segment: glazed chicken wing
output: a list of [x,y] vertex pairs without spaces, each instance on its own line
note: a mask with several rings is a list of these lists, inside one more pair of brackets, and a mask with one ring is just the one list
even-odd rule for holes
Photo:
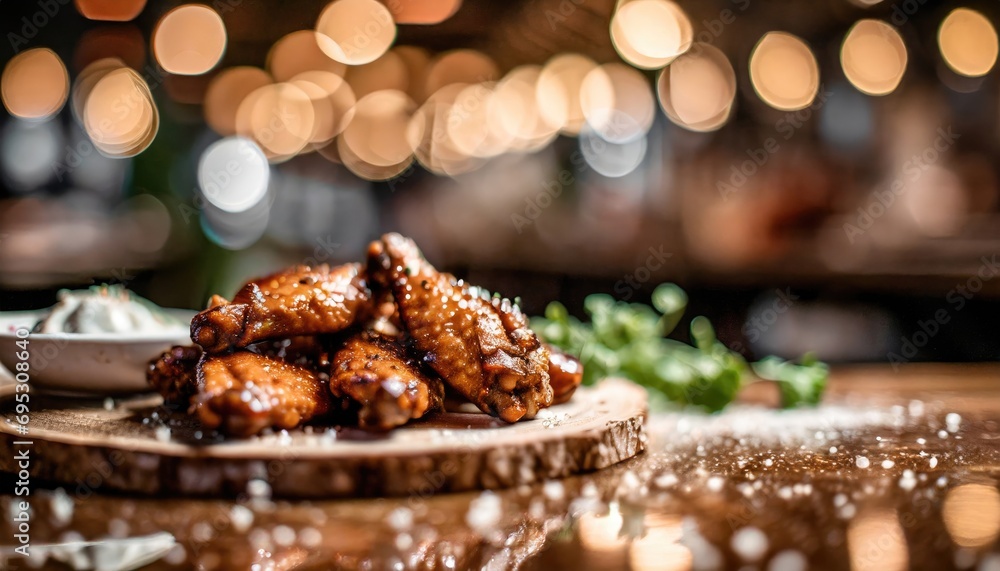
[[208,352],[217,353],[236,347],[244,347],[267,339],[337,332],[347,328],[368,315],[371,295],[359,264],[346,264],[332,268],[322,265],[315,268],[299,266],[246,284],[236,295],[230,304],[217,296],[213,298],[212,306],[194,317],[191,324],[191,338]]
[[231,436],[251,436],[266,428],[290,429],[330,412],[332,399],[325,381],[316,373],[304,367],[288,363],[276,358],[258,354],[250,351],[238,351],[221,355],[204,354],[198,365],[197,380],[199,391],[191,400],[192,407],[207,428],[217,428]]
[[547,350],[528,327],[527,320],[517,307],[507,299],[493,299],[486,293],[434,268],[423,257],[413,241],[397,234],[387,234],[369,246],[369,275],[376,284],[390,289],[396,302],[401,322],[428,364],[450,385],[482,410],[509,422],[532,417],[541,409],[551,405],[553,396],[549,382]]
[[330,390],[335,397],[351,399],[358,411],[358,424],[365,429],[387,430],[442,408],[444,389],[442,381],[430,372],[423,370],[421,364],[407,357],[403,348],[397,341],[373,331],[366,331],[349,338],[333,356],[330,377]]
[[203,352],[199,346],[174,346],[159,357],[150,362],[147,371],[147,380],[149,385],[163,396],[165,402],[187,406],[192,396],[198,392],[197,379],[197,365]]

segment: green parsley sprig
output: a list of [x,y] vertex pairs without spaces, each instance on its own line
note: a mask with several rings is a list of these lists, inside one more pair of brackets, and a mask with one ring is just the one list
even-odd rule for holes
[[808,354],[796,363],[770,356],[750,366],[739,353],[733,351],[717,340],[714,329],[708,319],[702,316],[695,317],[689,324],[693,345],[667,338],[680,322],[688,302],[687,294],[677,285],[668,283],[657,287],[652,294],[652,305],[622,302],[604,294],[589,295],[584,301],[584,310],[590,318],[589,324],[572,317],[560,302],[550,302],[543,317],[532,318],[531,327],[546,341],[581,359],[584,366],[584,384],[592,384],[603,377],[616,376],[628,378],[649,389],[652,405],[658,409],[671,403],[698,407],[717,412],[733,401],[743,386],[760,379],[775,381],[780,388],[782,407],[817,405],[827,384],[828,366]]

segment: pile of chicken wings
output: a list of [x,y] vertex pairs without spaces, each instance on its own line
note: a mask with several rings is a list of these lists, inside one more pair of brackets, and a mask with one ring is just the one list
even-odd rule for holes
[[167,401],[187,408],[204,426],[234,436],[250,436],[267,429],[290,429],[305,424],[355,424],[365,429],[384,431],[443,409],[445,401],[469,401],[483,411],[510,423],[535,416],[540,409],[569,400],[582,378],[582,368],[578,360],[540,342],[516,304],[437,270],[425,260],[413,241],[398,234],[388,234],[370,244],[366,263],[310,267],[298,266],[245,284],[230,302],[218,295],[191,322],[191,337],[196,345],[174,347],[150,363],[147,380]]

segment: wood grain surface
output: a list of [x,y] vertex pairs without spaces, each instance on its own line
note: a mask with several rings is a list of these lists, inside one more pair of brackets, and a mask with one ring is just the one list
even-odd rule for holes
[[[331,429],[314,427],[234,441],[203,430],[194,418],[163,406],[158,395],[111,401],[32,394],[29,435],[21,436],[12,429],[13,398],[0,398],[0,414],[8,421],[0,423],[0,470],[16,472],[13,460],[16,441],[31,440],[32,477],[99,490],[114,490],[145,494],[241,497],[247,493],[250,481],[264,480],[275,497],[316,497],[397,496],[511,487],[603,469],[645,450],[646,391],[626,381],[608,380],[593,388],[581,388],[570,402],[544,411],[537,419],[507,425],[479,412],[446,412],[384,434],[371,434],[352,428]],[[262,489],[260,483],[250,486],[249,491]]]

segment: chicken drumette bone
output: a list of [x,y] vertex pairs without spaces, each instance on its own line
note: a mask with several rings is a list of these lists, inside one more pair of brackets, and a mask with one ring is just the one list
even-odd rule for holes
[[549,356],[518,307],[509,300],[492,297],[488,292],[469,285],[449,274],[439,272],[425,260],[413,240],[391,232],[369,245],[368,272],[374,288],[388,288],[396,302],[400,319],[414,347],[423,357],[424,361],[452,387],[484,411],[508,422],[534,417],[538,410],[552,405],[553,395],[549,380]]

